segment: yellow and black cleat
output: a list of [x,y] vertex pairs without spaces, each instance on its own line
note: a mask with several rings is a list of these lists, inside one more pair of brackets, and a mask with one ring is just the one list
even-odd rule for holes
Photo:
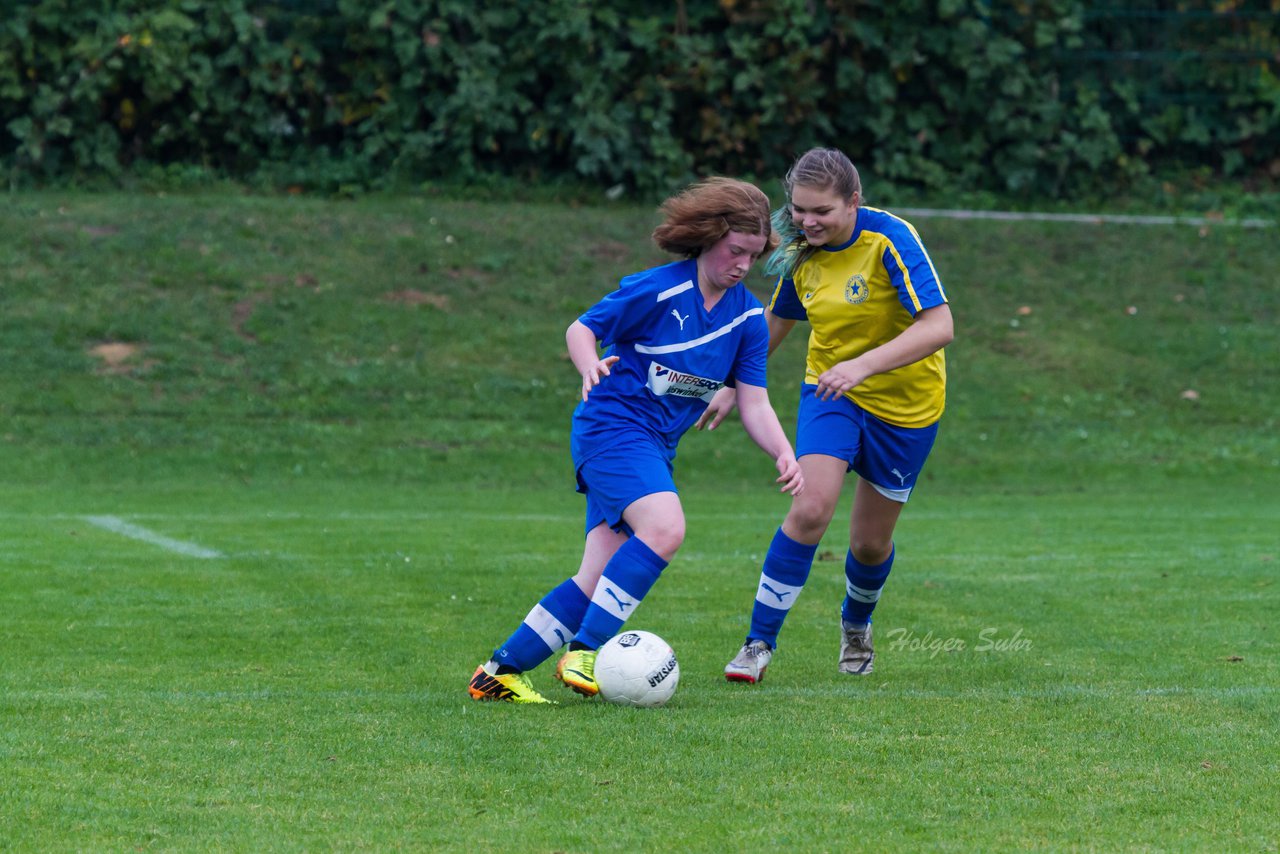
[[530,704],[549,704],[554,703],[535,691],[524,673],[495,674],[488,671],[495,666],[491,662],[477,667],[469,684],[468,693],[473,699]]

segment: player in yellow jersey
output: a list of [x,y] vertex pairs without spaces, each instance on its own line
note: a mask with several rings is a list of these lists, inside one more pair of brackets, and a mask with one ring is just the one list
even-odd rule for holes
[[[806,491],[796,496],[765,557],[746,641],[724,672],[730,681],[759,682],[770,663],[783,622],[808,578],[816,549],[832,518],[848,471],[858,474],[850,526],[850,546],[845,561],[846,591],[841,610],[840,672],[867,675],[874,669],[871,616],[894,560],[894,527],[931,450],[945,403],[945,362],[942,348],[953,339],[953,321],[947,299],[932,262],[913,226],[890,213],[864,206],[858,171],[841,151],[812,148],[797,160],[784,180],[789,203],[774,220],[784,239],[766,269],[779,277],[766,313],[772,353],[800,319],[810,322],[807,362],[798,415],[796,451],[806,481]],[[734,406],[733,389],[723,389],[696,426],[713,429]]]

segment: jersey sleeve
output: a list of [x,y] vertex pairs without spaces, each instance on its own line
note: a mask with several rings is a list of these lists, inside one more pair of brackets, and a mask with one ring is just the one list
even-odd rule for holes
[[903,222],[900,228],[894,229],[882,255],[882,261],[891,281],[898,292],[900,302],[912,316],[925,309],[944,304],[948,301],[930,258],[914,228]]
[[778,317],[791,320],[807,320],[807,313],[800,299],[793,279],[780,277],[776,285],[768,306],[770,312]]
[[648,315],[656,300],[651,288],[645,287],[638,278],[629,276],[622,279],[617,289],[606,296],[581,315],[578,320],[590,329],[606,347],[635,337],[648,321]]
[[739,382],[754,386],[767,387],[767,363],[769,340],[768,328],[763,313],[752,318],[745,326],[731,375],[735,385]]

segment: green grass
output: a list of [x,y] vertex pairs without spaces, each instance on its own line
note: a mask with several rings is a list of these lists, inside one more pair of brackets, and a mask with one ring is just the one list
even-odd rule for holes
[[[834,665],[847,505],[839,512],[763,686],[730,686],[719,674],[744,634],[762,553],[787,504],[771,489],[771,466],[734,428],[688,437],[676,466],[690,523],[686,546],[633,623],[667,637],[681,658],[681,688],[665,709],[629,710],[579,699],[536,670],[535,683],[562,703],[549,709],[471,703],[463,690],[472,669],[581,555],[581,500],[571,490],[566,427],[578,383],[561,355],[563,327],[623,274],[660,259],[645,241],[652,211],[385,198],[342,203],[248,196],[14,195],[0,218],[0,341],[8,368],[0,379],[0,846],[17,850],[229,849],[594,850],[1167,850],[1277,851],[1275,780],[1280,769],[1280,659],[1276,633],[1280,453],[1274,332],[1280,300],[1274,233],[920,221],[957,313],[949,411],[925,481],[899,525],[899,562],[877,614],[877,673],[864,680],[837,676]],[[197,559],[93,526],[85,517],[109,514],[223,555]],[[774,400],[789,425],[802,348],[791,341],[771,370]],[[91,352],[100,343],[133,344],[133,356],[112,368]]]

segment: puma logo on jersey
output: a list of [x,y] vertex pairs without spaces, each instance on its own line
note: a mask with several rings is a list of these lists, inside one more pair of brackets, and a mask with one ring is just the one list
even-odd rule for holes
[[900,481],[900,485],[905,485],[905,481],[906,477],[911,473],[903,474],[896,468],[892,468],[890,473],[898,477]]
[[675,317],[679,323],[681,332],[683,330],[683,326],[684,322],[688,319],[688,314],[682,317],[677,310],[673,308],[670,314]]

